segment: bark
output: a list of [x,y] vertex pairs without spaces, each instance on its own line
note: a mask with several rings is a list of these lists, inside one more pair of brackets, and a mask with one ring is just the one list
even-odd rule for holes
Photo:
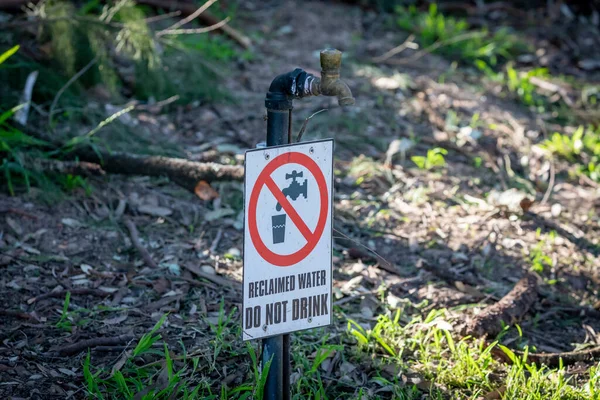
[[537,298],[537,279],[532,275],[528,274],[518,282],[512,290],[498,302],[486,308],[469,323],[466,328],[467,333],[479,337],[487,336],[494,337],[501,332],[504,325],[512,325],[520,321],[523,316],[527,313]]
[[[194,193],[197,184],[201,181],[209,182],[223,180],[244,180],[244,168],[240,166],[234,166],[215,163],[206,163],[196,162],[184,159],[159,156],[140,155],[122,152],[93,151],[90,147],[79,147],[68,153],[66,157],[72,158],[85,163],[87,173],[94,169],[99,175],[104,172],[129,175],[165,176],[177,184]],[[15,124],[20,130],[31,136],[49,143],[48,148],[54,150],[62,148],[64,144],[44,132],[26,127],[19,124]],[[98,164],[99,168],[92,168],[89,163]]]
[[196,186],[202,180],[209,182],[223,180],[243,180],[244,174],[244,168],[240,166],[223,165],[216,163],[201,163],[183,159],[160,156],[153,156],[141,155],[119,152],[102,152],[98,154],[89,149],[78,149],[74,153],[79,159],[101,165],[105,172],[130,175],[164,176],[193,193]]

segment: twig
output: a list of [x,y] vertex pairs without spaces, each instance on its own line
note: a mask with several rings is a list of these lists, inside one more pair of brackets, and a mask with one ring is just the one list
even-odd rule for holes
[[416,266],[425,270],[431,273],[437,277],[453,285],[457,282],[462,282],[467,284],[471,286],[476,286],[480,283],[476,278],[466,275],[462,275],[448,268],[431,264],[424,259],[420,258],[417,262]]
[[236,282],[226,278],[216,275],[209,274],[202,271],[199,267],[195,265],[183,264],[183,267],[198,276],[213,282],[219,285],[233,288],[237,289],[241,289],[241,286],[239,282]]
[[[20,215],[31,219],[36,220],[40,219],[38,217],[23,210],[18,209],[8,207],[10,208],[0,208],[0,214],[9,213]],[[2,253],[4,255],[9,256],[8,254]]]
[[144,311],[151,312],[149,311],[159,310],[163,307],[171,303],[179,301],[184,296],[180,295],[176,295],[174,296],[170,296],[164,297],[156,301],[150,303],[142,307],[142,310]]
[[169,276],[168,279],[174,281],[181,281],[186,282],[196,287],[206,287],[216,291],[220,290],[219,289],[218,287],[210,283],[201,281],[196,279],[190,278],[183,276],[173,277]]
[[129,231],[131,237],[132,243],[141,256],[145,263],[149,266],[153,268],[158,269],[159,267],[156,263],[152,258],[149,253],[145,247],[141,245],[139,238],[139,233],[134,223],[131,220],[127,219],[124,222]]
[[172,29],[160,31],[160,36],[167,35],[195,34],[205,33],[216,30],[223,27],[230,21],[230,17],[226,17],[226,18],[222,20],[217,23],[207,27],[201,28],[179,29]]
[[314,113],[307,118],[305,120],[297,136],[296,141],[296,142],[300,142],[305,131],[307,127],[307,125],[310,119],[311,119],[318,114],[325,111],[328,111],[328,109],[322,109]]
[[409,57],[404,59],[396,60],[386,60],[385,62],[389,64],[396,65],[402,65],[410,63],[416,61],[426,55],[433,52],[439,48],[452,44],[478,37],[482,37],[487,35],[483,32],[474,31],[465,33],[446,40],[438,41]]
[[209,250],[209,251],[211,254],[215,254],[218,246],[223,234],[223,229],[221,228],[219,228],[215,237],[213,241]]
[[555,182],[555,168],[554,163],[551,159],[549,167],[550,171],[549,183],[548,187],[540,203],[541,205],[546,204],[546,203],[549,199],[553,191]]
[[54,110],[58,101],[66,89],[70,87],[73,83],[93,66],[98,60],[98,56],[96,56],[85,66],[72,77],[67,82],[63,87],[59,90],[54,98],[49,111],[48,118],[48,124],[51,128],[52,124],[52,117],[54,113]]
[[180,99],[180,95],[174,95],[168,98],[157,102],[153,104],[148,104],[136,105],[136,109],[139,110],[150,110],[159,109]]
[[86,340],[67,346],[62,347],[50,353],[49,355],[56,354],[60,356],[72,356],[77,354],[88,349],[89,348],[93,348],[99,346],[113,346],[132,341],[135,337],[132,335],[120,335],[115,337],[103,337]]
[[171,12],[146,18],[144,21],[149,24],[155,22],[174,17],[177,17],[181,15],[181,11],[180,12],[179,10]]
[[[171,2],[164,0],[138,0],[138,4],[146,4],[154,7],[168,9],[174,7],[180,11],[184,15],[191,15],[197,12],[196,6],[192,4],[188,4],[180,2]],[[240,32],[228,25],[224,25],[219,29],[246,49],[252,48],[252,41]],[[204,11],[201,15],[197,15],[197,17],[204,25],[216,25],[219,21],[208,11]]]
[[73,295],[87,295],[99,297],[109,297],[110,293],[103,291],[99,289],[73,289],[71,290],[63,290],[52,292],[46,293],[39,296],[28,299],[26,303],[31,304],[43,300],[50,298],[64,298],[69,291]]
[[372,62],[378,63],[385,61],[394,56],[400,53],[408,48],[416,49],[415,45],[417,45],[412,41],[416,38],[414,34],[410,34],[403,43],[395,47],[383,54],[377,57],[372,58]]
[[157,32],[157,36],[163,35],[165,31],[169,31],[174,30],[190,22],[199,16],[218,0],[209,0],[205,3],[194,12],[183,19],[177,22],[170,27],[163,30]]
[[[560,365],[566,366],[581,362],[588,363],[596,360],[600,358],[600,345],[592,348],[581,350],[567,352],[551,353],[528,353],[527,356],[526,362],[541,365],[545,365],[551,368],[557,367]],[[511,363],[512,361],[501,349],[494,349],[493,354],[507,363]],[[513,351],[521,360],[525,356],[525,352],[514,350]]]
[[12,317],[22,319],[30,320],[35,319],[31,314],[23,312],[10,310],[1,310],[0,308],[0,316]]
[[341,238],[343,238],[352,242],[362,247],[375,255],[379,260],[384,262],[391,270],[391,271],[386,268],[381,268],[386,270],[395,274],[397,274],[397,272],[394,268],[392,263],[391,263],[373,249],[363,244],[356,240],[351,238],[342,232],[337,229],[333,228],[333,231],[341,235]]

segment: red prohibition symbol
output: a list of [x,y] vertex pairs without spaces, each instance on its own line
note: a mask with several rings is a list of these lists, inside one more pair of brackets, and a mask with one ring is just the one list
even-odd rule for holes
[[[263,259],[271,264],[281,267],[288,267],[298,263],[308,256],[318,243],[323,233],[326,224],[329,206],[328,201],[327,185],[324,176],[319,167],[309,156],[298,152],[290,152],[278,156],[268,163],[259,175],[251,193],[249,203],[248,226],[251,239],[258,253]],[[257,208],[259,196],[264,187],[270,191],[288,215],[291,220],[303,236],[307,242],[303,247],[294,253],[286,255],[277,254],[269,249],[264,243],[258,231],[257,222]],[[292,163],[302,165],[314,176],[319,190],[320,205],[318,222],[314,231],[309,228],[273,180],[271,175],[277,168]]]

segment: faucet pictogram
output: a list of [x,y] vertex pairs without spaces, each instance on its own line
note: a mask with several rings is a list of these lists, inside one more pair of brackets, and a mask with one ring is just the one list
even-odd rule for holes
[[[292,181],[288,187],[283,189],[282,192],[284,196],[289,197],[295,201],[301,194],[305,198],[307,198],[307,180],[306,178],[302,184],[298,183],[297,178],[303,178],[303,172],[298,172],[294,169],[291,174],[286,174],[286,179],[292,179]],[[276,206],[276,211],[281,211],[282,207],[279,201]]]

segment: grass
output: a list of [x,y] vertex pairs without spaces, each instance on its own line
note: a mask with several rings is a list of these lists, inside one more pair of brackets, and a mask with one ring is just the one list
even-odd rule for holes
[[545,150],[552,156],[568,161],[575,164],[575,175],[583,174],[595,181],[600,183],[600,126],[595,127],[591,126],[585,127],[580,125],[572,135],[557,132],[553,133],[551,137],[543,142],[540,147]]
[[487,29],[474,29],[463,19],[447,16],[439,12],[436,4],[431,4],[428,12],[419,12],[416,7],[397,7],[396,12],[398,16],[397,25],[403,29],[417,34],[424,49],[437,43],[437,47],[433,52],[469,63],[479,60],[494,65],[503,60],[511,59],[517,54],[523,51],[526,47],[517,37],[505,29],[500,29],[491,34]]
[[[258,367],[258,361],[254,349],[249,345],[244,348],[239,348],[239,325],[230,318],[235,310],[226,315],[222,306],[217,323],[211,326],[212,337],[211,346],[200,349],[197,353],[188,354],[182,342],[179,343],[183,355],[177,356],[164,340],[161,329],[167,320],[167,315],[163,315],[153,328],[141,337],[134,348],[124,353],[116,365],[110,369],[93,367],[89,353],[84,362],[83,367],[86,389],[90,398],[101,399],[119,398],[124,399],[167,399],[171,398],[186,399],[238,399],[261,398],[269,364],[261,371]],[[248,382],[233,388],[218,384],[211,379],[211,375],[219,375],[221,371],[216,362],[222,356],[225,351],[228,358],[241,356],[252,361],[252,373],[248,374]]]
[[[540,367],[527,362],[527,350],[523,356],[518,356],[512,351],[496,342],[486,343],[482,340],[467,337],[457,341],[454,338],[448,312],[444,310],[436,310],[423,317],[411,317],[404,322],[399,310],[393,318],[386,315],[380,316],[375,326],[368,330],[351,321],[348,327],[349,333],[356,338],[357,344],[362,350],[373,357],[383,359],[382,363],[395,366],[406,375],[417,372],[426,380],[426,385],[421,380],[419,387],[433,398],[444,398],[477,399],[483,396],[505,400],[562,399],[599,399],[600,381],[598,374],[598,365],[589,369],[588,377],[579,377],[584,383],[576,381],[577,377],[568,377],[564,368],[551,369],[546,367]],[[499,361],[492,355],[495,348],[505,353],[511,360],[511,364],[505,364]]]
[[[490,398],[508,400],[565,399],[569,400],[600,399],[600,365],[594,365],[585,373],[567,374],[565,367],[549,368],[527,362],[527,346],[523,354],[518,354],[495,341],[489,342],[469,337],[459,339],[453,330],[454,318],[451,310],[431,310],[422,316],[404,314],[402,310],[386,310],[368,327],[349,318],[346,332],[333,332],[328,329],[316,329],[293,334],[291,390],[293,399],[344,399],[349,398],[372,399],[473,399]],[[83,384],[89,399],[240,399],[262,399],[267,374],[271,366],[270,361],[262,368],[255,342],[242,344],[240,339],[241,329],[237,309],[227,312],[222,301],[218,314],[209,324],[210,330],[198,331],[195,349],[187,349],[183,342],[169,334],[169,316],[165,315],[125,351],[105,367],[95,366],[93,353],[88,353],[82,361]],[[73,324],[80,324],[80,315],[122,310],[98,306],[93,310],[78,309],[69,312],[70,297],[67,293],[57,328],[69,330]],[[227,374],[238,375],[233,384],[222,383]],[[502,351],[511,362],[505,364],[495,355]],[[339,318],[348,310],[337,308]]]

